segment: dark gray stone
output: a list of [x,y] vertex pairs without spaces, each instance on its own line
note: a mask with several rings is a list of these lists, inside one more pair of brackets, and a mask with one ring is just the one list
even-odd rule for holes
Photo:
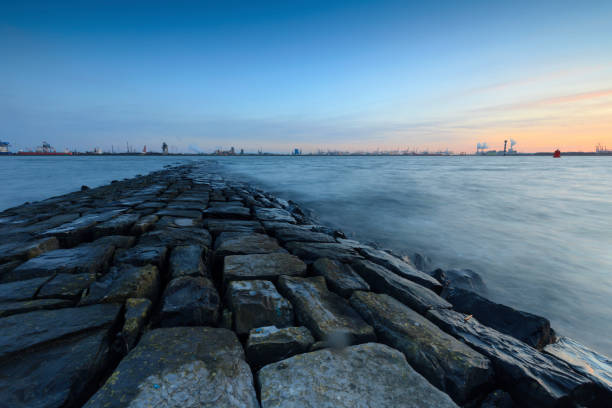
[[153,265],[136,266],[134,265],[125,264],[113,267],[110,271],[100,280],[91,284],[87,294],[80,302],[84,305],[98,303],[122,303],[129,298],[147,298],[151,300],[156,300],[160,289],[160,283],[161,279],[159,271],[157,267]]
[[475,396],[493,380],[493,371],[490,361],[485,357],[441,330],[422,316],[388,295],[357,291],[351,297],[351,304],[369,324],[373,326],[380,341],[404,353],[409,364],[435,386],[448,394],[458,403],[465,403]]
[[125,213],[127,214],[122,214],[109,220],[96,225],[93,228],[93,234],[94,238],[97,238],[108,235],[118,235],[127,234],[130,230],[132,226],[137,222],[141,215],[137,213]]
[[172,280],[164,291],[161,315],[161,325],[165,327],[179,326],[215,325],[219,319],[221,301],[218,293],[212,282],[208,278],[194,277],[183,277]]
[[259,219],[263,221],[274,221],[285,222],[295,224],[296,222],[295,218],[287,211],[279,208],[267,208],[255,207],[255,216]]
[[323,233],[315,232],[300,228],[280,228],[274,230],[274,235],[279,242],[285,243],[294,241],[307,242],[336,243],[336,240],[331,236]]
[[348,298],[356,290],[370,290],[370,286],[350,267],[350,265],[326,258],[319,258],[313,265],[313,269],[314,273],[321,275],[325,278],[328,287],[333,291],[344,297]]
[[227,303],[233,314],[234,329],[239,335],[246,334],[254,328],[273,325],[279,327],[287,327],[293,325],[293,307],[286,299],[279,294],[272,282],[263,280],[251,280],[249,281],[234,281],[230,282],[226,293]]
[[43,236],[53,236],[59,239],[62,245],[70,247],[77,245],[92,238],[93,230],[96,224],[104,222],[120,214],[125,210],[115,209],[99,213],[90,213],[82,216],[72,221],[54,228],[49,229],[40,235]]
[[200,228],[191,228],[186,227],[182,228],[168,228],[152,231],[142,235],[138,243],[142,245],[159,246],[169,246],[171,247],[181,245],[199,245],[203,247],[210,247],[212,242],[212,238],[207,230]]
[[69,335],[91,330],[110,327],[117,320],[121,305],[95,305],[84,307],[37,311],[0,318],[0,330],[3,334],[0,338],[0,360],[9,356]]
[[439,293],[442,289],[441,283],[431,276],[417,269],[412,265],[384,251],[370,248],[361,248],[360,251],[367,259],[401,276],[402,277],[434,291],[434,292]]
[[488,395],[484,400],[480,406],[480,408],[514,408],[515,405],[510,395],[506,392],[502,390],[495,390]]
[[314,343],[314,339],[306,327],[296,327],[278,328],[275,326],[267,326],[250,330],[245,350],[248,362],[256,369],[301,353],[307,352],[312,344]]
[[123,249],[117,250],[114,260],[114,264],[129,264],[137,266],[142,266],[150,264],[162,268],[166,258],[167,250],[167,246],[151,246],[144,244],[140,244],[128,249]]
[[0,284],[0,302],[9,302],[33,299],[35,295],[41,286],[51,278],[49,277],[44,277],[40,278],[37,278],[20,281],[6,283]]
[[414,282],[400,276],[373,262],[363,260],[359,260],[352,264],[355,271],[361,275],[369,284],[372,290],[388,294],[422,314],[430,309],[447,308],[451,308],[451,304],[432,291]]
[[96,245],[111,245],[118,249],[130,248],[135,244],[136,238],[132,236],[120,235],[109,235],[96,240],[91,244]]
[[293,241],[286,244],[286,248],[293,254],[298,256],[307,263],[312,263],[321,258],[327,258],[337,260],[343,262],[349,262],[363,258],[354,249],[342,244],[336,243],[314,243]]
[[86,273],[82,274],[58,274],[44,284],[42,286],[37,294],[37,298],[57,298],[74,300],[80,298],[84,290],[90,286],[96,279],[96,275],[91,273]]
[[259,221],[253,221],[229,219],[215,219],[209,218],[204,220],[204,226],[215,236],[223,232],[233,232],[256,233],[263,233],[264,229]]
[[160,217],[165,216],[175,217],[182,218],[192,218],[198,220],[202,218],[202,211],[186,210],[166,209],[162,209],[155,214]]
[[209,218],[218,218],[239,219],[243,219],[247,220],[251,218],[250,209],[246,207],[240,206],[213,206],[204,210],[204,215]]
[[593,384],[585,377],[575,372],[562,361],[541,352],[512,337],[480,324],[476,319],[451,310],[439,309],[428,311],[427,317],[445,331],[461,340],[490,359],[494,367],[497,381],[505,389],[509,390],[514,400],[519,403],[531,407],[554,407],[566,404],[571,407],[573,403],[584,403],[585,395],[591,394]]
[[214,250],[215,248],[215,257],[219,258],[231,255],[260,254],[279,252],[287,252],[279,246],[276,240],[264,234],[251,234],[228,232],[224,232],[219,235],[215,241]]
[[16,268],[9,274],[2,278],[9,281],[22,280],[37,277],[49,276],[59,273],[68,273],[72,274],[81,273],[96,273],[104,270],[107,266],[114,252],[114,246],[110,245],[101,245],[85,244],[69,249],[60,249],[47,252],[35,258],[30,259]]
[[540,349],[554,340],[554,336],[551,332],[549,319],[526,312],[517,310],[507,306],[493,302],[471,291],[457,288],[446,291],[446,300],[453,304],[453,309],[459,312],[473,315],[481,323],[501,332],[512,336],[528,344],[533,347]]
[[300,408],[307,407],[336,408],[372,407],[381,408],[457,408],[449,396],[438,390],[412,369],[406,361],[402,353],[385,345],[374,343],[368,343],[337,350],[325,349],[292,357],[263,367],[258,374],[262,408]]
[[250,368],[244,360],[243,350],[235,334],[225,329],[205,327],[176,327],[153,330],[145,334],[136,347],[122,361],[101,389],[85,404],[85,408],[129,407],[134,408],[156,407],[175,408],[197,407],[208,408],[226,407],[231,408],[254,408],[259,407],[253,384],[253,379]]
[[353,344],[375,340],[374,330],[360,316],[357,312],[352,309],[346,300],[327,289],[325,281],[323,277],[306,278],[281,276],[278,280],[279,291],[290,300],[293,305],[298,322],[308,328],[318,340],[323,340]]
[[127,351],[131,350],[136,344],[151,313],[153,305],[150,299],[143,298],[127,298],[125,304],[124,324],[121,332],[121,336],[123,339]]
[[54,237],[48,237],[33,241],[25,242],[13,242],[0,245],[0,263],[3,263],[15,260],[28,260],[49,251],[54,250],[59,248],[59,241]]
[[201,276],[206,276],[207,273],[203,259],[204,248],[198,245],[185,245],[183,246],[177,246],[172,249],[169,261],[169,270],[172,279],[184,276],[192,276],[196,277]]
[[11,315],[25,313],[38,310],[55,309],[72,306],[74,302],[63,299],[36,299],[34,300],[29,300],[4,303],[0,303],[0,317],[10,316]]
[[182,218],[174,217],[164,216],[157,222],[156,227],[157,229],[168,228],[182,228],[186,227],[191,228],[201,228],[203,224],[202,220],[192,219],[194,218]]
[[88,396],[91,389],[96,386],[110,362],[108,334],[108,329],[100,329],[92,332],[60,339],[54,342],[52,346],[23,353],[3,361],[0,367],[0,394],[2,398],[0,405],[4,407],[53,408],[80,406]]
[[262,254],[238,255],[227,256],[224,258],[223,273],[223,278],[225,283],[234,280],[250,280],[259,279],[275,281],[280,275],[297,276],[302,276],[306,274],[307,270],[307,265],[297,257],[288,253],[276,252],[278,253]]
[[487,288],[481,276],[477,273],[469,269],[451,269],[447,270],[437,269],[431,273],[437,280],[444,284],[445,287],[450,288],[457,288],[469,290],[478,293],[486,293]]
[[139,235],[151,230],[155,225],[159,218],[157,215],[151,214],[152,215],[147,215],[141,218],[133,224],[131,229],[131,233]]

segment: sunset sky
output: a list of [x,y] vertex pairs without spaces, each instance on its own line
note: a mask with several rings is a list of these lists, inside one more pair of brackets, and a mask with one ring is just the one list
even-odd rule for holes
[[12,150],[32,148],[46,140],[59,149],[124,149],[127,142],[139,149],[159,150],[163,140],[180,151],[206,151],[233,146],[250,150],[285,152],[297,147],[306,152],[320,148],[349,150],[411,148],[474,152],[477,142],[487,142],[492,149],[503,149],[503,139],[516,139],[518,151],[593,150],[598,142],[612,148],[612,1],[433,1],[429,2],[387,1],[298,1],[268,2],[114,1],[36,2],[24,1],[0,4],[0,140],[11,142]]

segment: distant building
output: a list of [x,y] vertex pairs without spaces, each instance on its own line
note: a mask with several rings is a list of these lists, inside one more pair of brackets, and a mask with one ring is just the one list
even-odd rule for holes
[[300,149],[296,148],[295,147],[293,154],[294,155],[301,155],[301,153],[302,153]]
[[244,155],[244,149],[241,149],[240,151],[240,155]]
[[9,152],[8,148],[9,144],[8,142],[4,142],[0,141],[0,154],[8,154]]
[[162,145],[162,151],[164,155],[167,155],[168,153],[168,145],[164,142]]

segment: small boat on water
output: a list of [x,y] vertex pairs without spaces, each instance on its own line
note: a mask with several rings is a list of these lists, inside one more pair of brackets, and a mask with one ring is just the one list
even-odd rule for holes
[[555,150],[553,154],[553,158],[560,158],[561,156],[561,152],[558,148],[557,150]]
[[58,152],[47,142],[43,141],[42,146],[37,147],[35,151],[20,151],[16,154],[27,156],[69,156],[73,153],[67,150],[67,149],[63,152]]

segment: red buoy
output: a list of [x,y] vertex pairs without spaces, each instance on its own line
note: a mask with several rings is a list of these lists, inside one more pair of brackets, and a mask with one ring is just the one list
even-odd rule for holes
[[559,158],[561,157],[561,153],[559,149],[558,149],[554,151],[553,157],[555,158]]

